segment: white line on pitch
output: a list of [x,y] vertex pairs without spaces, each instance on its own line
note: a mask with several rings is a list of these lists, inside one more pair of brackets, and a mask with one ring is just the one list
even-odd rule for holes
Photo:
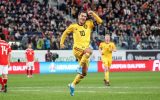
[[8,90],[11,91],[30,91],[28,92],[35,91],[42,91],[40,90]]
[[118,89],[121,88],[119,89],[124,88],[131,88],[132,89],[137,88],[140,89],[138,88],[145,89],[160,89],[160,87],[126,87],[128,86],[122,87],[124,86],[120,87],[113,87],[115,86],[111,87],[113,86],[107,87],[95,87],[97,86],[93,87],[85,87],[81,86],[77,88],[92,88],[90,89],[94,88],[92,89],[96,88],[94,89],[101,88],[99,89],[104,88],[114,88]]
[[[160,89],[160,87],[122,87],[124,86],[120,87],[116,87],[112,86],[108,87],[95,87],[97,86],[91,87],[89,87],[85,86],[87,87],[83,86],[85,87],[81,86],[77,86],[76,88],[84,88],[97,89],[110,88],[114,88],[118,89],[121,88],[119,89],[124,88],[122,89],[126,88],[131,89],[137,88],[140,89],[138,88],[145,89]],[[27,87],[9,87],[12,88],[54,88],[56,89],[61,88],[59,89],[63,88],[66,88],[68,86],[64,87],[59,87],[53,86],[55,87],[29,87],[25,86]]]
[[[116,91],[117,92],[112,91],[109,91],[105,93],[116,94],[152,94],[152,92],[135,92],[137,93],[133,92],[126,92],[118,91],[120,92]],[[8,90],[11,91],[15,92],[13,91],[18,92],[38,92],[36,91],[41,92],[39,91],[43,92],[45,91],[42,90]],[[102,93],[99,91],[84,91],[83,91],[78,90],[74,92],[78,93]],[[63,91],[57,90],[59,91],[53,90],[49,90],[49,92],[60,93],[66,93],[70,91]],[[156,93],[156,94],[160,94],[158,93]],[[154,94],[155,94],[155,93],[154,93]]]
[[[39,91],[43,91],[41,90],[8,90],[10,91],[23,92],[21,91],[26,92],[31,92],[34,91],[32,92],[36,91],[34,92]],[[78,92],[83,92],[81,93],[86,92],[91,93],[95,93],[97,91],[75,91]],[[67,91],[61,91],[57,90],[59,91],[53,90],[48,90],[51,92],[69,92]]]

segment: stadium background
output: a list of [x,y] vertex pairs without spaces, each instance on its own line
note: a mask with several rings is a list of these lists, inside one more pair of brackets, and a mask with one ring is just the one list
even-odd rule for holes
[[[77,21],[76,20],[77,15],[80,10],[85,10],[91,7],[93,11],[97,12],[97,14],[104,20],[104,25],[96,26],[93,32],[91,39],[91,46],[94,50],[98,49],[99,42],[103,40],[105,32],[106,33],[110,34],[118,49],[134,49],[138,50],[147,49],[160,49],[160,39],[159,35],[160,29],[159,15],[160,13],[159,9],[160,5],[158,0],[149,0],[147,4],[143,7],[147,0],[142,0],[138,1],[132,0],[127,1],[119,0],[120,1],[112,0],[1,0],[0,15],[0,29],[1,33],[5,34],[11,45],[13,50],[22,50],[26,49],[27,44],[31,42],[33,43],[33,48],[37,50],[45,50],[49,49],[56,50],[60,50],[59,46],[60,38],[62,33],[70,23]],[[69,36],[66,42],[66,49],[72,49],[72,36]]]
[[[90,61],[100,61],[100,56],[97,50],[100,42],[104,40],[104,34],[110,34],[112,39],[115,43],[117,47],[118,51],[113,56],[113,60],[160,60],[160,55],[158,49],[160,49],[160,20],[159,13],[160,5],[158,0],[148,0],[150,1],[142,0],[137,2],[134,0],[125,1],[121,0],[118,1],[114,0],[1,0],[0,4],[0,30],[1,34],[5,34],[9,43],[10,43],[13,50],[11,62],[18,62],[16,61],[25,62],[24,51],[27,47],[27,43],[33,43],[32,47],[36,53],[36,62],[44,62],[44,55],[48,49],[55,50],[51,52],[59,53],[59,58],[55,61],[76,61],[71,51],[73,42],[72,35],[68,37],[65,43],[66,47],[64,50],[60,50],[59,42],[62,33],[71,23],[75,22],[79,11],[82,10],[92,9],[94,11],[103,19],[104,23],[103,25],[96,25],[95,29],[93,30],[93,34],[91,38],[91,47],[94,51]],[[151,52],[147,52],[144,50],[152,50]],[[135,50],[132,52],[124,50]],[[64,53],[68,54],[70,55],[64,55]],[[138,50],[137,52],[134,51]]]
[[[42,100],[46,99],[51,100],[54,98],[60,100],[69,100],[74,99],[78,100],[83,99],[88,100],[92,99],[95,100],[99,99],[104,100],[108,99],[117,100],[141,100],[145,99],[150,100],[158,100],[160,92],[159,78],[160,64],[160,16],[160,4],[159,0],[138,0],[85,0],[0,0],[0,33],[5,34],[9,43],[10,43],[13,50],[12,55],[12,62],[9,71],[9,90],[8,95],[0,94],[1,100],[29,100]],[[65,44],[66,46],[65,50],[60,50],[59,42],[62,33],[69,24],[76,21],[77,14],[82,9],[86,10],[90,7],[104,20],[104,25],[96,26],[91,37],[91,46],[94,51],[91,60],[88,78],[77,87],[77,92],[74,98],[70,98],[68,89],[67,89],[66,85],[74,76],[75,70],[78,65],[75,58],[73,56],[71,51],[73,42],[72,39],[72,34],[68,37]],[[104,87],[102,82],[103,78],[103,73],[96,73],[99,72],[103,72],[103,66],[100,61],[100,56],[97,50],[99,43],[103,40],[106,33],[111,35],[112,39],[116,44],[118,51],[113,56],[114,61],[110,71],[119,73],[111,73],[111,80],[112,86],[108,88]],[[35,73],[34,77],[30,80],[26,79],[25,72],[25,62],[24,51],[27,47],[27,43],[32,43],[32,46],[36,53],[36,60],[34,73]],[[53,50],[50,52],[59,53],[59,58],[54,62],[44,62],[44,56],[48,49]],[[19,58],[21,62],[17,62]]]

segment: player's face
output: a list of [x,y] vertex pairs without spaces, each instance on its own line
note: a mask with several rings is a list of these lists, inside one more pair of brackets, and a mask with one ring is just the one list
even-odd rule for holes
[[87,14],[82,12],[83,13],[79,14],[78,18],[78,22],[81,26],[82,25],[86,22],[87,16]]
[[109,43],[110,41],[110,36],[108,35],[106,35],[105,38],[106,43]]
[[32,45],[28,45],[28,48],[32,48]]

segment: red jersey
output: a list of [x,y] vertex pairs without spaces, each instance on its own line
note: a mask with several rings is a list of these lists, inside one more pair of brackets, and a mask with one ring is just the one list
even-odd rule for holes
[[34,50],[32,49],[26,49],[26,57],[28,62],[33,62],[34,60]]
[[3,40],[0,40],[0,65],[8,65],[9,61],[9,57],[11,50],[11,48],[9,44]]

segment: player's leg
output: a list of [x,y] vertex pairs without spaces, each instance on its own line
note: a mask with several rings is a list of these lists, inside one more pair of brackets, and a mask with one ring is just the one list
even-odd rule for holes
[[[82,74],[78,73],[73,82],[72,83],[74,86],[75,88],[75,84],[76,85],[87,75],[88,67],[88,63],[86,64],[82,67]],[[89,62],[89,61],[88,60],[88,62]]]
[[26,65],[26,72],[28,79],[29,77],[29,62],[27,62]]
[[78,73],[73,82],[72,82],[74,86],[80,82],[81,80],[82,79],[86,76],[89,63],[89,60],[88,60],[91,54],[92,54],[92,50],[89,48],[87,48],[87,49],[83,51],[84,50],[78,50],[80,49],[76,50],[78,49],[75,50],[74,48],[74,54],[76,58],[77,58],[79,63],[80,63],[80,67],[78,72],[77,70]]
[[[81,74],[82,71],[78,72],[77,70],[78,73],[71,84],[69,84],[70,90],[70,95],[73,96],[74,94],[74,90],[76,85],[80,82],[83,77]],[[81,61],[82,57],[84,51],[83,50],[78,48],[74,48],[73,51],[74,56],[75,56],[79,63]],[[81,68],[82,70],[82,67]]]
[[[78,73],[71,84],[69,84],[70,90],[70,95],[73,96],[74,96],[74,91],[75,87],[80,81],[83,77],[82,78],[81,74]],[[81,58],[79,55],[79,57],[76,55],[75,55],[78,61],[79,62]]]
[[8,75],[6,73],[2,75],[3,77],[4,88],[4,92],[7,92],[7,87]]
[[29,68],[27,66],[26,73],[27,73],[27,77],[29,77]]
[[90,57],[92,53],[92,50],[89,48],[88,48],[84,50],[83,55],[80,61],[80,66],[82,67],[86,65],[87,65],[88,61],[88,60]]
[[7,92],[7,87],[8,75],[8,66],[4,66],[2,72],[2,77],[4,85],[4,92]]
[[30,78],[31,77],[30,73],[31,67],[30,65],[28,68],[28,76],[26,77]]
[[30,78],[32,78],[33,70],[33,66],[31,66],[30,73]]
[[31,78],[31,74],[32,70],[31,72],[32,68],[32,62],[28,62],[28,78]]
[[104,80],[106,86],[110,86],[109,74],[110,72],[110,61],[106,60],[104,64],[104,73],[105,77]]
[[[80,68],[82,68],[82,73],[79,73],[78,71],[78,73],[74,80],[73,81],[70,85],[70,93],[72,97],[74,94],[74,89],[77,84],[87,75],[88,68],[89,64],[89,60],[87,59],[86,59],[84,65]],[[81,59],[77,60],[80,61],[81,61]]]
[[33,72],[34,62],[31,62],[31,63],[30,67],[31,65],[30,69],[31,67],[30,72],[30,77],[32,77]]
[[0,80],[1,88],[0,92],[3,92],[4,90],[4,83],[2,78],[2,74],[3,66],[0,66]]
[[[80,78],[80,75],[78,73],[71,84],[69,84],[70,91],[70,95],[73,96],[74,96],[74,92],[75,86],[78,80],[79,82]],[[76,48],[74,48],[73,51],[74,56],[75,56],[78,61],[79,62],[81,58],[80,54],[81,56],[83,52],[83,50]]]
[[110,86],[109,75],[109,67],[105,67],[105,77],[104,81],[106,86]]
[[91,56],[92,52],[93,51],[89,48],[86,49],[86,51],[85,49],[81,55],[78,55],[78,56],[76,54],[75,57],[76,55],[77,57],[80,65],[79,70],[78,72],[77,70],[78,74],[73,82],[75,86],[77,84],[82,80],[80,79],[82,79],[87,75],[87,71],[89,63],[89,57]]
[[78,73],[75,78],[71,84],[69,84],[70,90],[71,97],[72,96],[74,96],[74,91],[75,87],[87,74],[88,67],[87,66],[83,66],[82,69],[82,74]]
[[32,75],[33,71],[32,68],[34,67],[31,66],[29,70],[29,77],[32,78]]
[[0,76],[0,81],[1,87],[0,92],[3,92],[4,90],[4,84],[1,74]]

